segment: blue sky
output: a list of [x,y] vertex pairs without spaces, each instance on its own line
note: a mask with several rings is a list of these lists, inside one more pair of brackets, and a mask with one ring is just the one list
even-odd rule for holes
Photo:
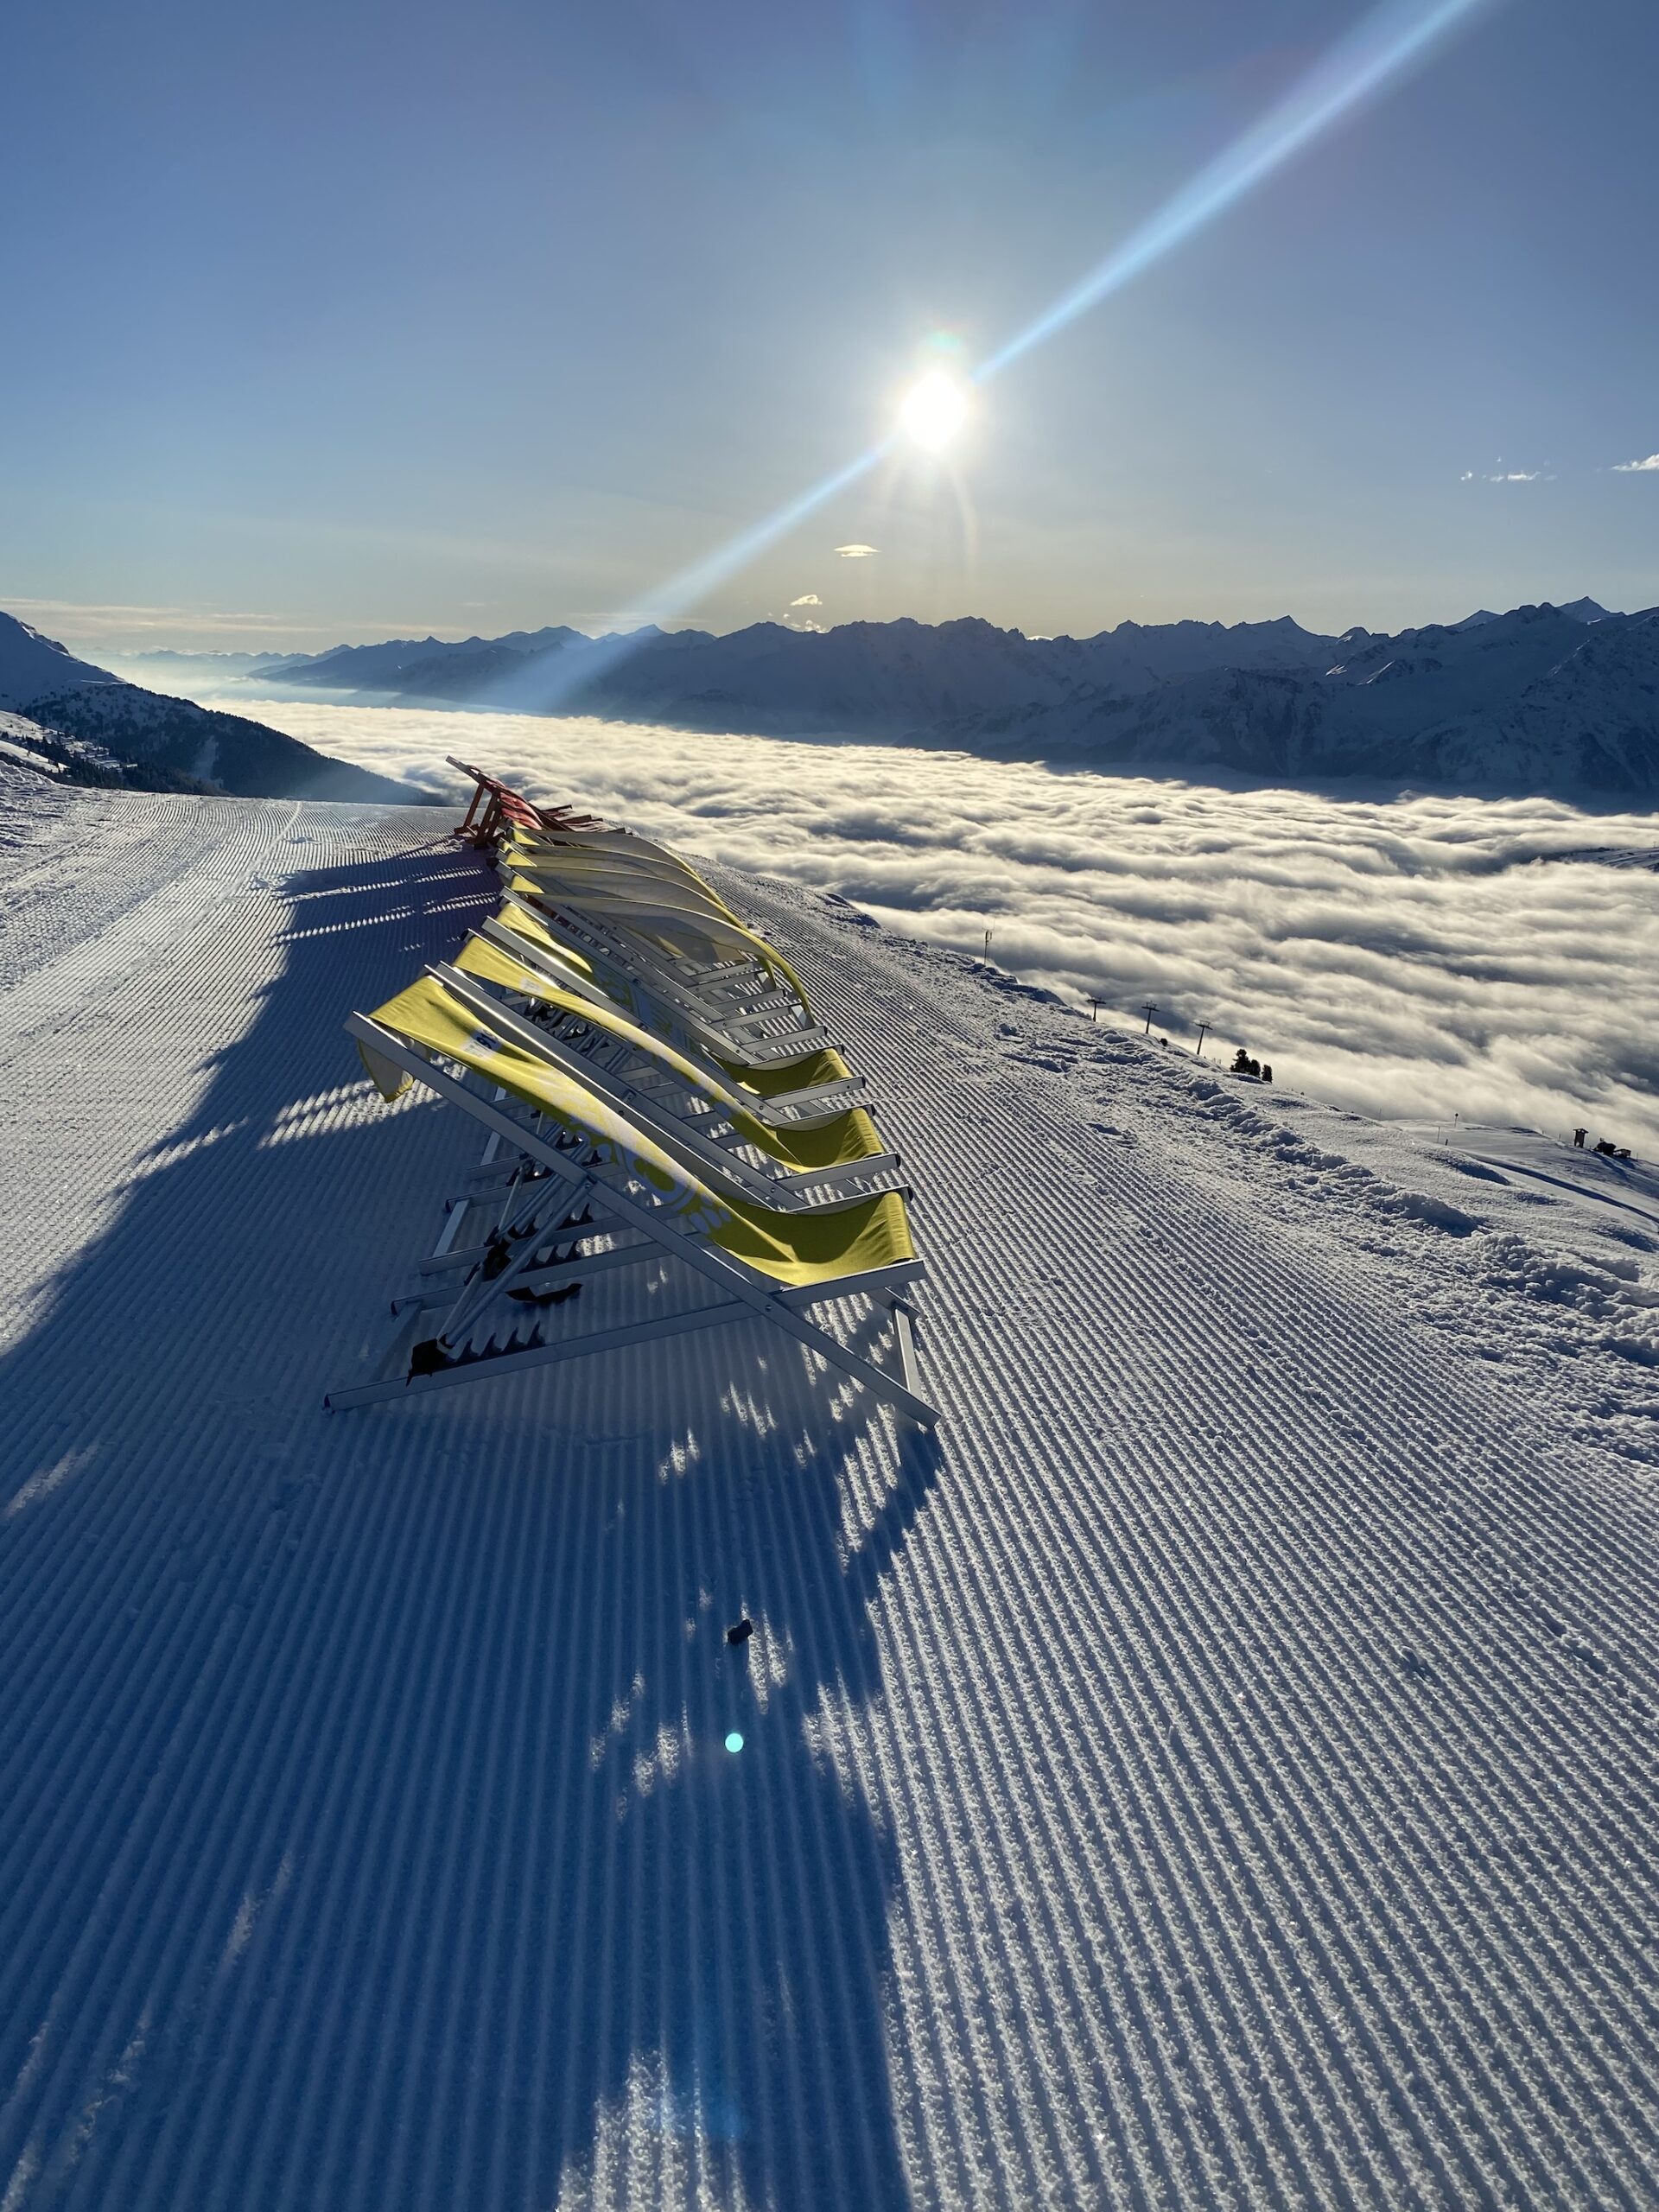
[[[661,606],[659,587],[880,438],[907,382],[928,359],[979,362],[1042,311],[1286,91],[1367,12],[1332,0],[1166,0],[1163,6],[829,0],[816,10],[615,0],[603,8],[167,4],[143,10],[57,0],[10,13],[0,273],[11,311],[0,347],[0,604],[79,644],[318,645],[339,638],[627,621]],[[1039,632],[1193,615],[1394,626],[1582,591],[1627,608],[1659,601],[1659,473],[1618,467],[1659,452],[1659,166],[1652,154],[1659,12],[1646,0],[1491,0],[1424,63],[1122,289],[999,375],[947,463],[914,456],[874,471],[679,615],[722,630],[753,620],[977,614]]]

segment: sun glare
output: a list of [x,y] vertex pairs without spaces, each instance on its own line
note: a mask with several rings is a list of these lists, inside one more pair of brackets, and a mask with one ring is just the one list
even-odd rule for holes
[[943,371],[933,370],[922,376],[911,388],[902,404],[899,414],[900,429],[915,442],[929,451],[940,451],[959,433],[968,417],[968,396],[961,383]]

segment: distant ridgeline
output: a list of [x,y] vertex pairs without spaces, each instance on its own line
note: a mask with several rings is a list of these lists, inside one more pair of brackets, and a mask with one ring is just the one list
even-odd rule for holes
[[0,613],[0,710],[6,710],[7,756],[71,781],[133,788],[228,795],[404,804],[428,803],[429,795],[390,779],[333,760],[291,737],[254,721],[144,690],[69,655],[63,647],[10,616]]
[[1255,777],[1407,779],[1503,791],[1561,790],[1645,798],[1659,793],[1659,610],[1621,616],[1584,599],[1568,607],[1535,606],[1387,635],[1355,628],[1338,637],[1309,632],[1287,618],[1257,623],[1125,624],[1091,638],[1032,638],[981,621],[856,623],[819,632],[767,622],[726,636],[653,629],[594,639],[564,626],[457,642],[400,640],[251,665],[248,682],[372,699],[652,721],[708,730],[876,739],[1108,768],[1225,770]]

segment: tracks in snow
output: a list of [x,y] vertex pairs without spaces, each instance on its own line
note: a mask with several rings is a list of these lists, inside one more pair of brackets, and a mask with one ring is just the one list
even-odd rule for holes
[[[323,1417],[318,1398],[384,1331],[384,1300],[470,1149],[438,1109],[372,1108],[337,1025],[457,940],[479,890],[468,861],[426,849],[432,818],[328,808],[289,810],[159,800],[93,946],[41,907],[0,1015],[33,1247],[10,1285],[28,1310],[0,1382],[14,1417],[1,1480],[0,2203],[24,2208],[630,2206],[1650,2203],[1656,2113],[1654,1532],[1603,1462],[1560,1441],[1414,1319],[1369,1257],[1103,1130],[1078,1084],[1007,1058],[1066,1058],[962,969],[772,887],[744,887],[877,1084],[880,1119],[914,1165],[931,1270],[923,1357],[947,1421],[931,1447],[750,1331],[690,1338],[373,1414]],[[1097,1071],[1123,1127],[1156,1109],[1132,1065]]]

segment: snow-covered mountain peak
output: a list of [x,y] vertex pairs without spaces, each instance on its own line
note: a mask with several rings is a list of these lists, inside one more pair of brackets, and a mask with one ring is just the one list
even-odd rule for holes
[[49,692],[90,683],[115,685],[119,680],[108,671],[73,657],[64,645],[16,617],[0,612],[0,708],[25,709]]

